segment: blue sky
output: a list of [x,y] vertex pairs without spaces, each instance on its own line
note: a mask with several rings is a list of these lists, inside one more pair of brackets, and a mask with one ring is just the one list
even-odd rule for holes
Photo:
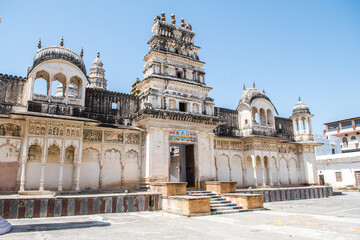
[[84,48],[84,59],[88,71],[98,51],[100,51],[108,82],[108,89],[113,91],[128,92],[136,77],[142,78],[143,58],[148,51],[147,42],[152,35],[151,30],[154,17],[162,12],[166,13],[168,23],[172,12],[176,15],[177,24],[184,18],[186,23],[190,23],[196,33],[195,44],[201,47],[199,54],[200,60],[205,61],[206,83],[214,88],[210,93],[217,106],[235,109],[242,93],[243,83],[249,88],[255,80],[257,89],[264,89],[282,117],[289,117],[299,95],[315,116],[313,120],[313,131],[320,134],[324,128],[322,123],[359,116],[360,50],[360,1],[335,0],[249,1],[154,1],[10,1],[0,0],[0,15],[2,19],[0,26],[0,73],[26,76],[27,69],[36,53],[38,41],[41,37],[43,46],[58,45],[63,35],[65,46],[79,53]]

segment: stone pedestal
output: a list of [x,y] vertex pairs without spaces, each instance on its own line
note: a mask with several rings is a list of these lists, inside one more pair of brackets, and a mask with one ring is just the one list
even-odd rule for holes
[[209,215],[211,214],[210,209],[210,201],[211,197],[206,197],[188,196],[184,195],[182,196],[171,196],[167,198],[163,198],[162,205],[162,210],[169,213],[177,214],[187,216],[196,216]]
[[251,194],[231,193],[227,193],[229,194],[225,194],[221,195],[223,196],[230,199],[231,201],[236,203],[238,206],[242,206],[244,210],[248,210],[252,209],[263,208],[264,196],[261,194]]
[[231,193],[235,193],[236,191],[236,186],[237,182],[227,181],[229,182],[211,181],[207,181],[205,182],[201,182],[200,185],[201,190],[209,191],[211,192],[215,192],[218,194]]
[[0,217],[0,235],[4,234],[10,231],[11,229],[11,224],[3,218]]
[[153,182],[151,183],[150,184],[150,191],[162,193],[163,197],[165,197],[177,195],[186,195],[186,187],[187,183],[185,182]]

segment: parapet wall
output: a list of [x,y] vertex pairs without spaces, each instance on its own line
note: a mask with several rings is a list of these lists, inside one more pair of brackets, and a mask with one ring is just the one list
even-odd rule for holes
[[0,216],[6,219],[21,218],[57,217],[62,216],[69,216],[108,213],[133,212],[138,211],[150,211],[161,210],[162,206],[161,198],[161,194],[153,193],[131,193],[129,194],[106,194],[88,195],[66,196],[58,196],[54,197],[48,196],[18,196],[11,198],[11,196],[4,196],[0,198]]
[[315,187],[305,187],[287,188],[275,189],[277,188],[267,189],[242,190],[237,190],[238,193],[259,194],[264,194],[264,202],[284,201],[293,200],[308,199],[319,198],[323,198],[333,196],[333,188],[328,186],[317,186]]

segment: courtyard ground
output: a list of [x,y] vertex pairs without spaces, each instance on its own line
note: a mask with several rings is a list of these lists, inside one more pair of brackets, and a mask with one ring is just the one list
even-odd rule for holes
[[55,239],[68,239],[72,240],[83,239],[89,240],[96,239],[215,239],[325,239],[360,239],[360,193],[348,193],[322,199],[300,200],[281,202],[265,203],[264,206],[269,210],[197,217],[190,218],[159,212],[143,212],[64,217],[28,219],[12,219],[8,221],[14,225],[10,233],[0,236],[0,239],[18,240]]

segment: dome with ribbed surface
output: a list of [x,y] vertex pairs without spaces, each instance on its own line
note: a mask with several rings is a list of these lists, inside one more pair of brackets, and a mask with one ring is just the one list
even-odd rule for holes
[[238,106],[238,107],[243,104],[244,104],[250,107],[253,101],[254,101],[257,99],[264,99],[270,102],[273,106],[277,114],[277,111],[275,107],[272,103],[271,101],[265,93],[255,88],[247,88],[243,93],[239,101]]
[[75,65],[76,66],[86,75],[86,70],[85,65],[83,60],[78,54],[71,50],[67,48],[59,46],[50,46],[39,49],[36,54],[33,61],[33,65],[30,71],[38,65],[43,62],[48,60],[57,59],[61,59],[69,62]]
[[293,115],[300,114],[310,114],[310,112],[309,108],[306,104],[302,103],[300,99],[299,98],[299,102],[293,107],[292,112]]

